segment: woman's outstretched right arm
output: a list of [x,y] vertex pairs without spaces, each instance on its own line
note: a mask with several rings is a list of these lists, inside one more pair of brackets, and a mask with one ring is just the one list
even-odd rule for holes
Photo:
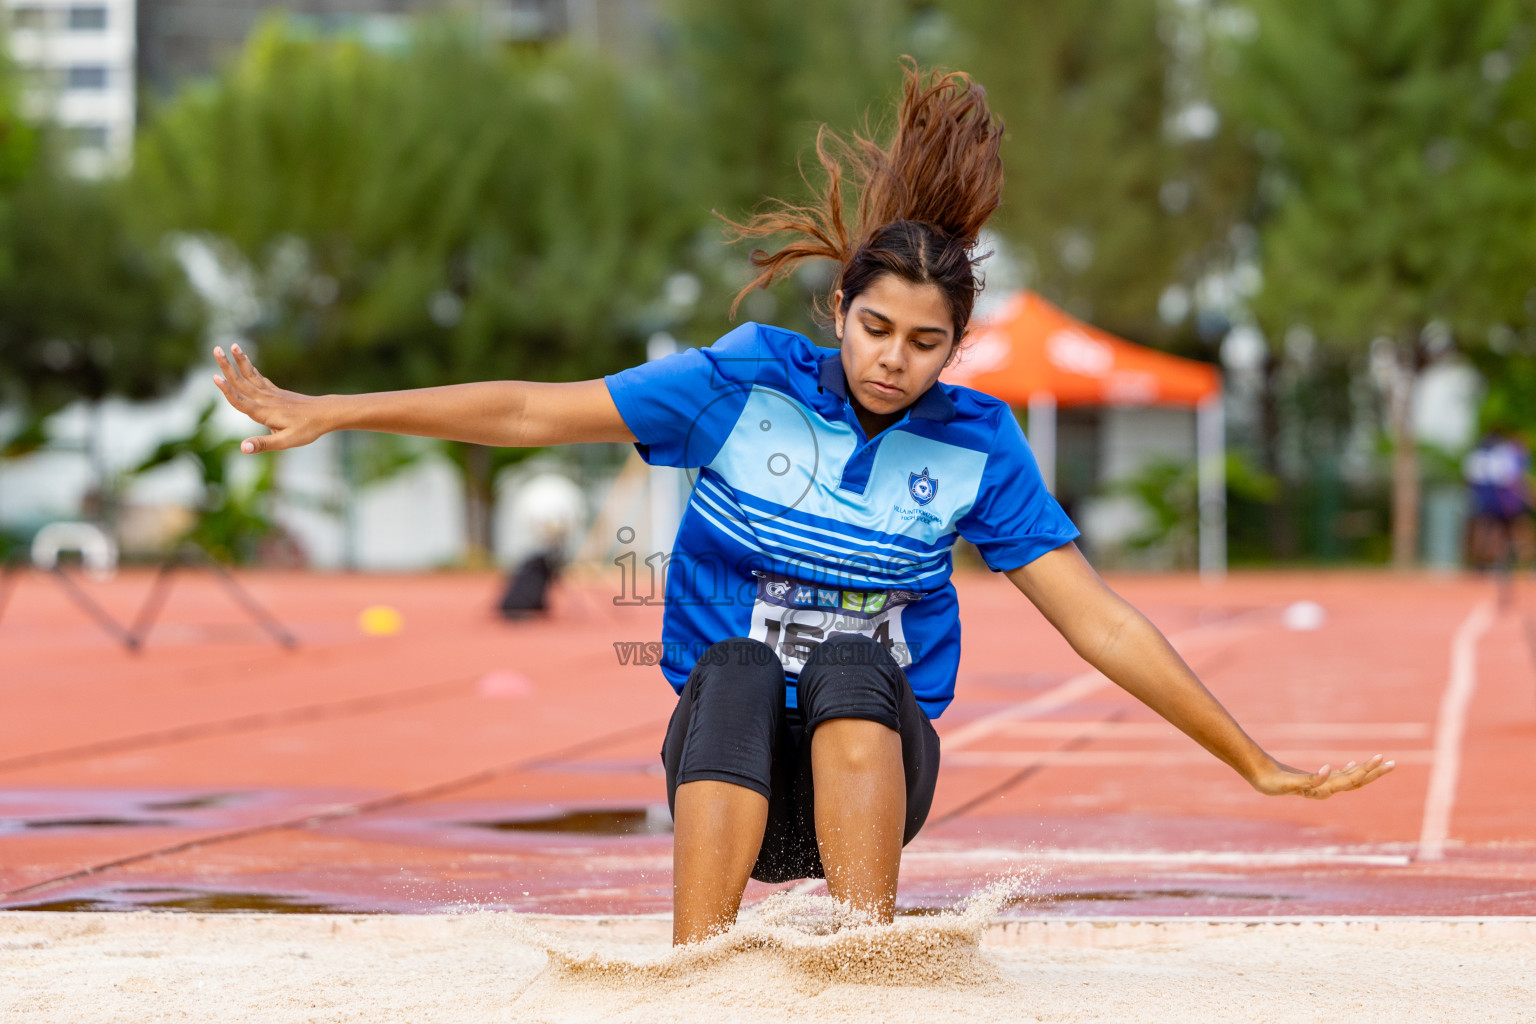
[[602,379],[565,383],[501,381],[355,395],[310,396],[280,389],[264,378],[237,344],[228,356],[218,347],[213,352],[223,374],[213,379],[232,406],[271,429],[271,434],[245,439],[240,448],[247,453],[281,450],[307,444],[326,433],[339,430],[365,430],[423,436],[502,447],[536,447],[575,442],[635,442],[635,438],[622,419]]

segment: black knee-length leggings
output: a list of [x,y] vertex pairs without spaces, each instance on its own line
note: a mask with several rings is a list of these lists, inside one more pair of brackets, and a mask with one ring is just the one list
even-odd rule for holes
[[797,679],[797,709],[785,708],[787,683],[782,664],[773,650],[761,641],[737,637],[716,642],[699,660],[686,683],[668,728],[662,751],[669,803],[675,813],[675,790],[680,783],[714,779],[744,786],[764,795],[769,800],[768,825],[751,877],[767,883],[825,876],[816,841],[811,749],[813,731],[825,720],[848,718],[876,721],[900,733],[906,785],[906,816],[903,845],[915,837],[929,813],[939,766],[939,739],[903,672],[883,646],[873,639],[855,634],[834,634],[816,648]]

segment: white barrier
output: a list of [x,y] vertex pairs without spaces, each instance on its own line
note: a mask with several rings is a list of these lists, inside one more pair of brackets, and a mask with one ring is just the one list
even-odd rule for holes
[[86,570],[99,580],[110,579],[115,572],[118,556],[117,545],[101,528],[93,524],[80,522],[55,522],[44,526],[35,535],[31,548],[32,566],[41,571],[51,571],[56,567],[60,553],[71,551],[79,552]]

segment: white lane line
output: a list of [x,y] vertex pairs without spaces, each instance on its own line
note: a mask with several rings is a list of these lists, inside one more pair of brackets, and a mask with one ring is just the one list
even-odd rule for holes
[[[996,730],[1000,736],[1031,738],[1074,738],[1092,726],[1097,726],[1102,737],[1111,739],[1144,738],[1181,740],[1185,738],[1174,726],[1162,721],[1124,722],[1093,722],[1049,720],[1007,722]],[[1425,738],[1430,734],[1429,724],[1419,722],[1396,722],[1392,723],[1253,723],[1253,731],[1264,737],[1279,737],[1309,739],[1353,739],[1359,737],[1406,739]]]
[[1293,723],[1255,724],[1255,730],[1267,735],[1282,736],[1289,738],[1352,739],[1359,737],[1410,739],[1428,737],[1431,731],[1427,722],[1389,722],[1385,723]]
[[941,749],[946,760],[951,753],[977,740],[993,734],[1015,720],[1042,715],[1080,700],[1109,684],[1109,679],[1096,671],[1090,671],[1074,677],[1038,697],[1013,705],[975,720],[941,737]]
[[1323,864],[1370,866],[1408,866],[1411,862],[1409,855],[1353,853],[1335,848],[1297,849],[1273,851],[1186,850],[1180,851],[1137,851],[1081,849],[1026,849],[981,848],[968,850],[936,851],[909,851],[903,854],[903,862],[1016,862],[1082,864],[1123,864],[1150,863],[1195,866],[1266,867],[1290,867]]
[[[1108,678],[1093,669],[1073,677],[1037,697],[1012,705],[963,725],[951,732],[941,733],[942,751],[945,756],[984,737],[994,734],[1015,721],[1037,717],[1083,699],[1110,684]],[[1208,638],[1215,639],[1231,633],[1247,631],[1271,609],[1261,609],[1212,625],[1195,627],[1167,638],[1182,656],[1192,642]]]
[[1443,858],[1459,778],[1462,746],[1467,710],[1476,685],[1476,651],[1478,642],[1494,620],[1494,602],[1490,599],[1476,605],[1457,630],[1452,642],[1450,674],[1440,705],[1435,735],[1434,752],[1416,859],[1423,861],[1437,861]]
[[[945,763],[952,766],[1021,768],[1035,766],[1078,768],[1091,767],[1144,767],[1184,765],[1222,765],[1201,748],[1187,749],[1135,750],[1008,750],[962,751],[945,758]],[[1337,750],[1276,750],[1271,752],[1278,761],[1294,764],[1324,763],[1337,758]],[[1393,753],[1397,764],[1431,764],[1434,751],[1426,749]]]

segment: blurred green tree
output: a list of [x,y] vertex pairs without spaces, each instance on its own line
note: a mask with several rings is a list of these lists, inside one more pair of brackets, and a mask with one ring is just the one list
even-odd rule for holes
[[897,95],[908,5],[894,0],[824,0],[811,14],[801,0],[675,0],[673,7],[676,87],[687,101],[711,175],[703,184],[721,213],[741,217],[766,198],[804,192],[799,169],[807,158],[814,168],[813,144],[820,123],[844,133],[888,112],[884,103]]
[[[811,146],[820,122],[843,132],[887,119],[899,88],[898,56],[910,53],[925,65],[963,68],[987,88],[992,108],[1007,121],[1005,202],[993,225],[1023,255],[1028,283],[1078,314],[1138,340],[1196,352],[1193,294],[1204,275],[1234,262],[1226,234],[1248,209],[1255,163],[1204,97],[1202,21],[1146,0],[1102,0],[1066,5],[1040,0],[1001,5],[990,0],[940,0],[934,3],[829,1],[810,12],[797,0],[674,0],[674,75],[713,175],[703,186],[717,210],[733,218],[753,208],[766,196],[791,198],[805,194],[801,170],[816,172]],[[810,272],[780,294],[795,301],[778,319],[790,319],[823,281]],[[1159,303],[1170,286],[1182,288],[1189,310],[1164,316]],[[746,263],[734,257],[726,284],[740,286]],[[1223,323],[1206,332],[1206,350],[1219,336]]]
[[175,387],[196,355],[195,336],[201,325],[201,308],[172,256],[130,232],[124,213],[126,198],[116,183],[81,180],[67,173],[59,130],[31,124],[21,116],[19,83],[9,60],[0,51],[0,400],[22,408],[34,439],[38,420],[78,397],[96,402],[110,393],[143,399]]
[[1245,7],[1252,29],[1230,36],[1226,76],[1217,91],[1228,114],[1243,125],[1264,166],[1259,193],[1264,284],[1253,309],[1272,338],[1301,324],[1323,344],[1361,355],[1372,346],[1391,377],[1389,423],[1392,451],[1393,560],[1403,566],[1417,559],[1420,476],[1413,431],[1413,390],[1421,369],[1456,345],[1473,346],[1521,317],[1536,255],[1536,190],[1530,189],[1530,106],[1532,10],[1520,0],[1497,0],[1471,5],[1453,0],[1405,0],[1391,5],[1369,0],[1254,0]]
[[[452,21],[420,23],[404,48],[385,52],[348,39],[306,40],[276,20],[267,22],[217,82],[185,92],[153,118],[141,136],[133,178],[147,212],[162,228],[201,233],[255,284],[261,314],[250,327],[264,370],[286,386],[314,390],[380,390],[499,378],[564,380],[594,377],[639,359],[646,317],[679,250],[706,212],[687,189],[695,163],[660,85],[642,76],[620,77],[597,58],[574,49],[507,49]],[[461,450],[471,561],[484,560],[490,548],[492,482],[499,462],[527,453]]]
[[[694,185],[703,207],[740,221],[769,197],[793,200],[809,194],[803,174],[820,175],[814,156],[814,139],[821,123],[845,134],[889,115],[900,84],[899,57],[910,50],[912,11],[904,0],[825,0],[810,10],[802,0],[673,0],[666,9],[669,27],[664,55],[680,113],[686,118],[700,170]],[[694,314],[676,327],[690,340],[706,345],[725,331],[731,297],[751,276],[746,251],[725,248],[722,222],[713,219],[700,227],[694,261],[704,291]],[[813,299],[831,277],[809,269],[766,293],[753,293],[744,306],[744,316],[816,333],[811,313]]]
[[[1066,5],[1037,0],[1002,5],[986,0],[943,0],[928,4],[832,0],[810,13],[798,0],[674,0],[674,74],[714,176],[702,185],[720,213],[737,217],[770,196],[791,198],[805,193],[801,170],[815,172],[811,146],[820,122],[842,132],[867,125],[878,130],[899,91],[898,56],[910,53],[925,65],[962,68],[987,87],[992,108],[1005,119],[1006,200],[993,226],[1023,256],[1026,282],[1080,315],[1138,340],[1198,352],[1193,297],[1201,277],[1234,262],[1226,234],[1248,208],[1255,163],[1203,96],[1201,21],[1143,0],[1102,0]],[[809,272],[779,293],[793,302],[782,314],[764,297],[747,314],[793,318],[823,281]],[[1159,303],[1171,285],[1189,297],[1187,312],[1166,317]],[[743,281],[746,262],[731,259],[727,287]],[[1204,332],[1207,351],[1225,325]]]
[[[15,427],[0,442],[0,460],[25,455],[49,444],[46,418],[74,400],[96,404],[109,395],[148,399],[177,387],[196,358],[204,311],[176,260],[163,246],[132,231],[125,211],[128,200],[119,182],[82,180],[68,173],[60,129],[30,123],[22,117],[18,82],[0,46],[0,402],[14,418]],[[98,514],[110,526],[115,520],[119,482],[104,467],[93,431],[84,451],[94,471]]]
[[20,402],[32,417],[46,416],[76,398],[96,402],[111,394],[143,400],[179,387],[195,359],[203,320],[202,306],[171,254],[131,232],[123,209],[128,198],[117,183],[79,180],[62,171],[47,146],[40,146],[33,164],[8,197],[0,232],[0,369],[9,384],[7,398]]
[[[1003,236],[1020,247],[1029,285],[1081,317],[1134,340],[1196,354],[1218,341],[1226,322],[1206,323],[1203,341],[1196,333],[1197,290],[1206,275],[1230,269],[1234,258],[1227,235],[1248,209],[1254,164],[1206,95],[1204,22],[1185,5],[1134,0],[1094,0],[1068,4],[1039,0],[1002,4],[986,0],[942,0],[929,15],[927,32],[946,61],[970,72],[987,87],[991,104],[1007,123],[1005,203],[995,221]],[[1161,302],[1171,288],[1180,296],[1170,305]]]
[[7,50],[0,49],[0,196],[4,196],[21,181],[32,162],[36,146],[35,131],[21,115],[19,108],[19,82]]

